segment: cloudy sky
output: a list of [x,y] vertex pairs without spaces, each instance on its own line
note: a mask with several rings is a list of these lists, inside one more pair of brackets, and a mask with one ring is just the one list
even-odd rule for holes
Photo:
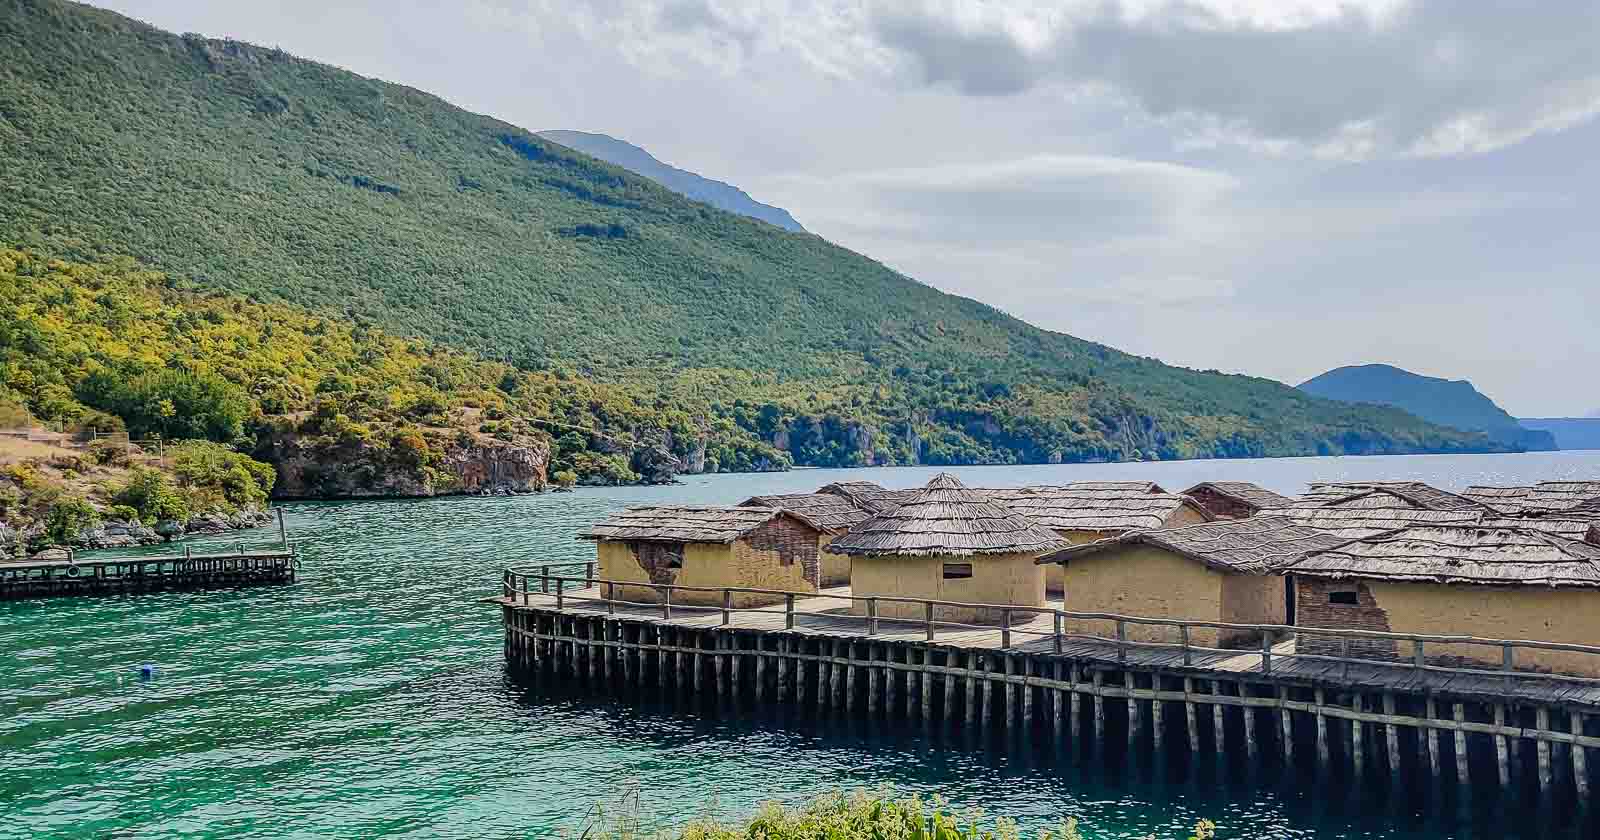
[[1584,414],[1600,409],[1600,266],[1595,241],[1600,222],[1600,5],[1582,0],[1345,0],[1088,0],[1084,2],[878,2],[870,0],[462,0],[458,2],[108,0],[105,5],[168,29],[244,39],[433,92],[460,105],[534,129],[601,131],[639,144],[669,163],[742,186],[759,199],[785,207],[811,230],[944,290],[981,299],[1036,324],[1188,366],[1254,373],[1294,383],[1338,365],[1382,360],[1432,375],[1468,379],[1519,416]]

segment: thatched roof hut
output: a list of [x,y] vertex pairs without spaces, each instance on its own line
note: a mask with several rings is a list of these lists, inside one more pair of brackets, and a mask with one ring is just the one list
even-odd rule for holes
[[913,490],[890,490],[870,481],[847,481],[828,484],[819,489],[817,493],[837,496],[848,500],[857,506],[874,513],[882,513],[895,507],[907,500],[917,491]]
[[1358,482],[1315,482],[1308,485],[1308,492],[1301,497],[1299,503],[1313,503],[1334,504],[1346,499],[1375,490],[1380,490],[1405,501],[1412,507],[1430,510],[1458,510],[1483,511],[1488,507],[1481,502],[1463,495],[1451,493],[1418,481],[1378,481]]
[[631,507],[591,527],[579,535],[580,539],[600,541],[730,544],[778,517],[791,517],[814,531],[822,530],[821,526],[802,514],[778,507],[689,505],[676,506],[645,506]]
[[901,504],[862,523],[828,545],[828,552],[858,556],[964,556],[1036,553],[1060,547],[1065,543],[1055,534],[1009,507],[996,503],[977,490],[969,489],[951,474],[941,473]]
[[1158,528],[1173,524],[1174,516],[1182,509],[1188,509],[1195,520],[1204,521],[1214,518],[1193,499],[1185,495],[1165,493],[1157,485],[1147,482],[1079,482],[1065,485],[978,490],[989,500],[1001,503],[1039,524],[1058,532],[1085,532],[1118,533],[1140,529]]
[[1036,561],[1041,564],[1069,562],[1073,559],[1126,546],[1153,546],[1196,561],[1216,570],[1233,573],[1258,575],[1271,573],[1304,558],[1308,552],[1336,547],[1348,541],[1319,530],[1303,526],[1286,517],[1259,516],[1246,519],[1224,520],[1164,529],[1135,531],[1091,543],[1072,546],[1044,555]]
[[755,496],[740,503],[740,507],[761,507],[780,508],[799,514],[814,523],[826,533],[832,535],[841,534],[872,516],[872,512],[843,496],[818,492],[818,493],[778,494]]
[[1312,552],[1288,569],[1297,576],[1339,579],[1347,578],[1451,584],[1471,584],[1600,588],[1600,547],[1526,528],[1466,526],[1420,526],[1352,541]]
[[[1494,513],[1478,504],[1461,505],[1455,502],[1439,500],[1410,488],[1375,485],[1349,492],[1323,492],[1330,485],[1317,485],[1314,492],[1286,507],[1264,510],[1261,515],[1283,516],[1299,524],[1351,539],[1360,538],[1416,525],[1473,525]],[[1443,508],[1433,506],[1441,503],[1448,506]]]
[[1213,481],[1200,483],[1183,491],[1183,495],[1189,496],[1214,517],[1221,518],[1242,518],[1255,515],[1264,510],[1292,505],[1294,500],[1251,482],[1243,481]]
[[1464,491],[1463,495],[1509,516],[1543,516],[1578,512],[1600,518],[1600,481],[1547,481],[1531,486],[1498,487],[1490,486],[1473,486]]

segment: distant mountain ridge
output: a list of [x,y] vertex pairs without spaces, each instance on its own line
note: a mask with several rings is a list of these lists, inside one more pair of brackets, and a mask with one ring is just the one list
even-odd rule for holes
[[646,177],[688,198],[706,203],[723,210],[763,221],[793,232],[806,232],[804,228],[787,210],[760,202],[738,187],[669,165],[657,159],[643,148],[608,135],[570,130],[548,130],[538,132],[538,136]]
[[1421,375],[1388,364],[1369,364],[1337,368],[1300,384],[1300,389],[1316,396],[1351,403],[1366,403],[1400,408],[1425,420],[1465,431],[1486,432],[1493,440],[1532,451],[1557,450],[1557,439],[1547,431],[1528,428],[1465,380],[1451,380]]
[[1600,450],[1600,417],[1590,417],[1580,418],[1520,418],[1519,422],[1526,428],[1546,432],[1553,435],[1556,444],[1563,450]]

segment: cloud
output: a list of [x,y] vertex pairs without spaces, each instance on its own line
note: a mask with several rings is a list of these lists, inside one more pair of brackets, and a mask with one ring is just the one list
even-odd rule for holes
[[1273,151],[1303,150],[1330,157],[1435,156],[1483,152],[1593,117],[1600,106],[1600,5],[1576,2],[1540,5],[1536,10],[1513,0],[1421,0],[1389,9],[1346,6],[1286,19],[1266,19],[1192,2],[1168,2],[1139,11],[1108,3],[1058,15],[1046,22],[1028,12],[972,17],[940,4],[877,6],[869,21],[879,39],[901,55],[912,78],[926,85],[949,85],[971,95],[1006,95],[1045,85],[1098,89],[1205,141],[1242,143]]

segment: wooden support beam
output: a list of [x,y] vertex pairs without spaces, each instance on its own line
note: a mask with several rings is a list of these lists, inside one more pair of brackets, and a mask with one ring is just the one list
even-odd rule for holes
[[920,654],[921,661],[924,671],[918,676],[922,693],[921,719],[926,723],[933,721],[934,692],[935,688],[933,676],[927,669],[932,665],[934,652],[931,648],[923,647]]
[[1315,701],[1318,711],[1315,716],[1316,744],[1319,767],[1325,771],[1331,766],[1331,759],[1327,726],[1327,717],[1322,711],[1326,704],[1325,688],[1317,687],[1315,691]]
[[1364,774],[1365,766],[1364,723],[1359,716],[1364,710],[1364,697],[1358,692],[1352,696],[1352,709],[1358,716],[1350,721],[1351,729],[1351,757],[1354,774],[1358,778]]
[[[1469,767],[1466,734],[1464,730],[1457,728],[1454,734],[1456,777],[1457,784],[1466,785],[1470,783]],[[1464,704],[1458,702],[1453,705],[1453,718],[1459,724],[1465,720],[1465,711]]]
[[1092,677],[1094,692],[1093,696],[1095,739],[1097,749],[1104,744],[1104,740],[1106,724],[1106,718],[1103,692],[1103,672],[1095,670]]
[[[1586,747],[1575,742],[1571,746],[1572,772],[1578,801],[1587,807],[1590,787],[1589,775],[1587,765]],[[1570,712],[1570,727],[1573,734],[1580,735],[1585,734],[1587,715],[1581,712]]]
[[959,666],[958,658],[959,654],[953,649],[945,648],[942,654],[945,671],[943,675],[944,694],[943,715],[945,721],[953,726],[956,719],[955,715],[958,684],[958,676],[952,671]]
[[1191,755],[1198,755],[1200,751],[1200,735],[1197,720],[1196,702],[1193,698],[1195,691],[1195,682],[1193,678],[1183,677],[1183,688],[1185,696],[1185,724]]
[[1294,745],[1292,712],[1285,704],[1289,699],[1289,689],[1285,686],[1278,686],[1277,693],[1279,704],[1281,750],[1285,767],[1293,766],[1293,749]]
[[965,711],[966,723],[969,729],[977,725],[977,684],[978,676],[976,670],[978,652],[969,649],[965,654],[966,668],[967,673],[966,678]]
[[1128,692],[1126,696],[1127,718],[1127,735],[1130,749],[1135,749],[1143,727],[1142,716],[1138,698],[1133,693],[1136,687],[1134,673],[1130,670],[1125,670],[1123,674],[1124,678],[1124,685]]
[[[1537,767],[1539,788],[1542,796],[1548,796],[1551,790],[1553,779],[1551,756],[1551,747],[1549,742],[1540,739],[1537,744]],[[1538,729],[1542,731],[1548,731],[1550,727],[1550,716],[1548,707],[1541,706],[1536,709],[1536,724]]]
[[[1256,734],[1256,723],[1255,706],[1245,705],[1240,708],[1248,759],[1253,763],[1258,759],[1259,749]],[[1244,682],[1236,682],[1235,687],[1237,695],[1242,698],[1248,696],[1252,693]]]
[[[1399,735],[1399,727],[1392,723],[1385,723],[1385,729],[1387,748],[1387,760],[1392,782],[1398,784],[1401,780],[1401,759]],[[1396,698],[1392,692],[1385,692],[1382,697],[1384,715],[1392,716],[1396,715]]]
[[[1494,737],[1499,782],[1503,791],[1509,791],[1511,783],[1511,765],[1506,735],[1497,733]],[[1502,703],[1494,705],[1494,720],[1497,726],[1504,726],[1506,722],[1506,705]]]
[[[1441,764],[1438,735],[1438,730],[1430,727],[1427,731],[1428,760],[1430,769],[1430,773],[1435,780],[1441,778],[1443,771]],[[1427,697],[1425,708],[1426,718],[1430,720],[1437,718],[1436,700],[1432,697]]]
[[[1165,731],[1164,718],[1164,702],[1158,698],[1154,698],[1150,701],[1151,717],[1152,744],[1154,753],[1158,755],[1163,752]],[[1162,675],[1157,671],[1151,675],[1151,686],[1153,691],[1159,692],[1162,688]]]

